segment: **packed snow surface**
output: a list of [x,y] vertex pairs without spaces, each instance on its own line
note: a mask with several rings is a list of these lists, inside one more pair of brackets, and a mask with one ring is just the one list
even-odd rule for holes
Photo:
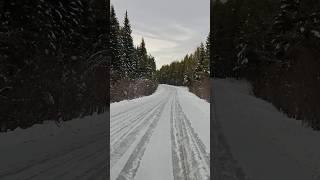
[[230,79],[218,79],[212,81],[212,86],[213,105],[212,117],[219,126],[216,131],[216,135],[215,144],[217,148],[213,149],[214,155],[215,168],[220,170],[212,177],[225,177],[222,179],[280,180],[320,180],[320,132],[314,131],[310,128],[302,126],[301,121],[289,118],[284,114],[278,111],[273,105],[254,96],[251,91],[251,87],[249,82]]
[[164,85],[159,85],[158,89],[153,95],[132,100],[115,103],[111,104],[110,113],[111,113],[110,132],[110,166],[111,180],[120,180],[124,179],[129,180],[189,180],[208,180],[210,175],[210,109],[210,104],[189,92],[187,88]]

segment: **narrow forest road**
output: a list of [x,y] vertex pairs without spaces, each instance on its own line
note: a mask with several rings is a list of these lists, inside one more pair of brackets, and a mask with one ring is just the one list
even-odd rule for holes
[[186,88],[164,85],[159,85],[158,89],[153,95],[132,100],[111,104],[110,141],[110,166],[111,180],[151,180],[163,179],[170,180],[205,180],[209,179],[210,171],[210,105],[189,92]]

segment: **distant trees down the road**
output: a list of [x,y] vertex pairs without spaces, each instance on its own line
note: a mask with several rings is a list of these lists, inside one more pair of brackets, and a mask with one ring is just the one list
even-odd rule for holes
[[188,86],[190,91],[194,93],[200,97],[209,101],[210,93],[209,77],[210,71],[209,65],[210,59],[210,33],[205,44],[201,43],[199,47],[198,46],[193,54],[187,55],[180,61],[176,61],[171,63],[172,64],[162,66],[157,72],[157,76],[159,81],[159,83],[180,86]]

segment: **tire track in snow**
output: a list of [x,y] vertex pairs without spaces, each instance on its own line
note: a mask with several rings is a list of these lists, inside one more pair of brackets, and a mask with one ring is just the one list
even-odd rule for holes
[[166,98],[165,98],[161,104],[161,106],[151,115],[153,116],[146,118],[149,119],[153,122],[151,123],[146,131],[133,151],[125,165],[117,178],[117,180],[133,180],[139,167],[140,163],[145,151],[151,137],[160,119],[160,117],[171,95],[171,94]]
[[[127,128],[123,128],[116,134],[111,135],[110,146],[111,144],[110,160],[111,166],[116,163],[118,159],[122,156],[134,141],[135,140],[137,135],[140,133],[141,129],[143,129],[150,123],[149,118],[150,117],[156,112],[156,110],[159,106],[160,105],[153,107],[150,111],[150,109],[140,115],[137,119],[132,119],[134,120],[130,123],[132,124],[127,125],[126,124]],[[114,136],[117,135],[119,136]]]
[[123,112],[123,111],[118,113],[114,115],[111,115],[110,120],[110,130],[114,129],[120,126],[119,125],[119,124],[124,123],[129,119],[132,119],[132,117],[137,116],[140,114],[140,111],[137,111],[137,109],[145,109],[151,107],[153,107],[158,104],[153,101],[150,102],[147,102],[142,104],[138,104],[133,107],[128,109],[128,110]]
[[111,138],[111,142],[110,163],[110,167],[114,167],[113,166],[125,153],[128,149],[134,142],[141,131],[143,129],[149,125],[153,123],[152,119],[163,111],[160,111],[163,109],[169,96],[158,102],[158,104],[153,107],[151,107],[145,111],[146,112],[140,114],[139,118],[134,120],[132,126],[131,124],[131,128],[127,128],[127,130],[123,132],[121,136],[119,137],[115,137]]
[[137,111],[136,110],[142,107],[143,106],[150,106],[150,104],[153,104],[153,101],[151,101],[146,103],[145,103],[141,106],[134,106],[132,107],[117,113],[110,116],[110,120],[111,122],[116,120],[117,119],[121,119],[123,115],[124,116],[125,114],[125,117],[128,113],[133,112],[133,113]]
[[203,143],[193,129],[190,121],[186,116],[182,109],[177,96],[177,91],[175,94],[174,100],[171,106],[171,126],[172,148],[173,174],[175,180],[209,180],[210,176],[210,155],[206,151],[206,149]]
[[112,146],[114,142],[112,141],[118,140],[116,137],[124,133],[124,134],[130,131],[136,125],[142,121],[147,114],[153,111],[161,105],[161,102],[157,104],[156,103],[153,107],[152,105],[150,110],[150,108],[147,108],[143,111],[139,113],[138,112],[136,116],[130,116],[130,118],[127,118],[126,122],[119,123],[116,127],[111,127],[110,130],[110,134],[111,144]]

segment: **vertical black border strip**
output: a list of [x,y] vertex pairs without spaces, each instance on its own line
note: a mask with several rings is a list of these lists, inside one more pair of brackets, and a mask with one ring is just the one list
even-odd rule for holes
[[[107,149],[106,165],[106,179],[110,180],[110,72],[111,58],[109,55],[109,53],[107,53],[107,69],[108,67],[107,73],[108,73],[106,81],[108,90],[107,97],[106,97],[108,108],[107,106],[108,115],[106,121],[107,121],[106,134],[107,134],[106,141],[107,145]],[[106,16],[106,23],[107,29],[106,27],[107,33],[106,31],[107,47],[107,52],[110,52],[110,0],[105,0]]]
[[210,0],[210,44],[210,88],[210,93],[211,91],[210,98],[210,179],[213,180],[214,178],[215,167],[214,164],[214,158],[215,139],[213,130],[214,124],[215,126],[214,112],[213,107],[214,109],[214,100],[213,87],[212,80],[214,76],[213,72],[213,68],[214,56],[213,57],[214,49],[214,37],[213,33],[214,29],[214,25],[213,8],[213,0]]

